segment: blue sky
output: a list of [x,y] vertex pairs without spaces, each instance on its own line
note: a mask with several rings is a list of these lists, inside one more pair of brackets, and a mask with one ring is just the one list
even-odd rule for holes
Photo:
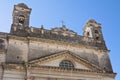
[[39,27],[43,24],[45,28],[49,29],[54,27],[58,27],[62,25],[61,21],[63,20],[65,25],[67,26],[67,28],[71,29],[78,33],[78,34],[82,35],[83,32],[82,29],[87,21],[90,19],[94,19],[98,22],[102,24],[102,29],[105,41],[106,41],[106,44],[109,50],[111,50],[110,54],[111,61],[113,68],[114,72],[116,72],[117,73],[116,80],[120,80],[120,58],[120,54],[118,51],[120,48],[119,43],[120,45],[120,32],[120,0],[0,0],[0,22],[0,32],[9,32],[10,30],[11,25],[12,21],[12,13],[14,5],[22,2],[28,5],[32,10],[30,20],[30,26]]

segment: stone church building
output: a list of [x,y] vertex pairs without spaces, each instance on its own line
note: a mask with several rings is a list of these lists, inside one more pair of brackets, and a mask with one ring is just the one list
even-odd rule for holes
[[104,40],[101,28],[101,24],[92,19],[88,21],[83,29],[83,35],[80,35],[75,32],[71,30],[67,29],[65,25],[63,25],[60,27],[53,28],[50,30],[45,29],[42,25],[41,28],[29,27],[29,23],[31,10],[28,6],[23,3],[19,3],[21,4],[14,5],[14,8],[12,16],[13,16],[13,21],[11,27],[10,33],[0,32],[0,80],[115,80],[115,74],[112,69],[111,64],[108,53],[110,52],[107,48]]

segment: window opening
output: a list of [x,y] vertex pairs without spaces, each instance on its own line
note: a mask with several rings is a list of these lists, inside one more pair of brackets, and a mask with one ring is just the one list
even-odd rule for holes
[[74,68],[74,66],[72,62],[68,60],[64,60],[60,62],[59,67],[64,68]]
[[99,37],[96,37],[96,40],[99,40]]
[[98,34],[98,30],[94,30],[96,31],[94,32]]
[[88,37],[90,35],[88,31],[87,34]]
[[23,25],[24,23],[25,17],[22,15],[20,15],[18,19],[19,23],[19,25]]

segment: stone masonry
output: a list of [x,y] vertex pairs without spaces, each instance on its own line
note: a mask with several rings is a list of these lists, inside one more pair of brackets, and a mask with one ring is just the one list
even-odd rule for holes
[[69,30],[64,24],[60,27],[53,28],[50,30],[45,29],[43,25],[42,24],[41,28],[29,27],[29,23],[30,15],[32,9],[27,6],[26,4],[22,3],[21,3],[14,6],[13,15],[13,22],[11,26],[11,30],[10,33],[0,32],[0,80],[79,80],[114,80],[116,75],[113,71],[111,65],[111,64],[108,53],[110,52],[107,48],[104,40],[101,28],[101,24],[92,19],[88,21],[83,29],[83,35],[80,35],[73,31],[74,30]]

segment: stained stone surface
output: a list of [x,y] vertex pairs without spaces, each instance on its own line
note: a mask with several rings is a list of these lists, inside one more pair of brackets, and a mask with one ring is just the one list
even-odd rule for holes
[[[14,6],[13,15],[13,22],[11,25],[11,29],[10,33],[0,32],[0,80],[114,80],[116,74],[113,72],[109,56],[109,51],[106,46],[103,36],[101,28],[101,24],[92,19],[88,21],[83,29],[83,35],[78,34],[72,30],[68,29],[64,24],[60,27],[56,27],[49,30],[45,29],[43,25],[42,24],[41,28],[31,27],[29,26],[29,22],[30,14],[32,9],[27,6],[26,4],[22,3],[19,4]],[[63,60],[67,60],[73,63],[74,67],[69,69],[67,67],[63,68],[59,67],[60,62],[65,61]],[[70,65],[67,63],[63,65]]]

